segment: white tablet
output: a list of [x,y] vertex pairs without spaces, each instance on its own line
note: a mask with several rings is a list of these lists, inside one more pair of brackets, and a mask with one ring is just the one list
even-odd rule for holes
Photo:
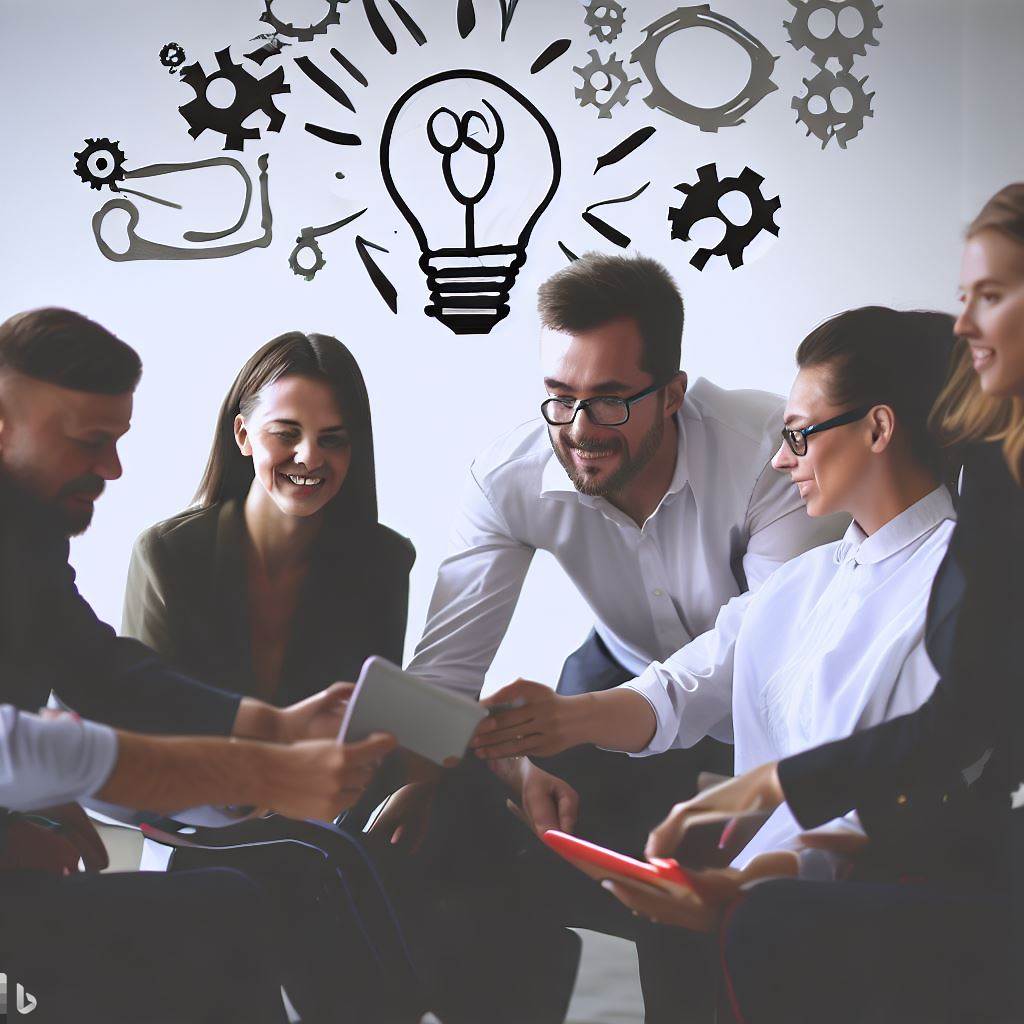
[[356,742],[377,731],[392,733],[400,746],[441,765],[449,758],[462,758],[478,723],[487,715],[487,709],[471,698],[436,686],[403,670],[385,659],[373,655],[365,661],[354,691],[349,701],[339,734],[339,741]]

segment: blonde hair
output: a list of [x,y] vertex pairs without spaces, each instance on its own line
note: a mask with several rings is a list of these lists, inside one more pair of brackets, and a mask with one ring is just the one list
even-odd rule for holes
[[[958,447],[968,443],[982,441],[1000,441],[1009,470],[1018,484],[1024,487],[1024,396],[997,398],[985,394],[972,367],[969,345],[961,338],[957,343],[952,372],[937,400],[931,416],[932,428],[945,445]],[[1005,187],[988,200],[966,231],[967,239],[986,229],[996,230],[1024,248],[1024,183],[1016,183]]]

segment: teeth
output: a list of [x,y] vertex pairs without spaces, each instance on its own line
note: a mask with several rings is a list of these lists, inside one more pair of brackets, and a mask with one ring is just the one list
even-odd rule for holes
[[294,484],[298,486],[315,486],[323,482],[321,478],[315,478],[286,474],[287,479]]

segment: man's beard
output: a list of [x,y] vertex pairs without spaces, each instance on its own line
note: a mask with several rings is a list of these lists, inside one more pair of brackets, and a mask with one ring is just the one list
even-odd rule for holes
[[[665,429],[665,418],[660,416],[641,439],[636,454],[631,457],[623,439],[619,437],[616,445],[610,448],[607,444],[585,443],[573,445],[559,436],[558,441],[549,430],[549,440],[556,456],[575,487],[580,493],[591,496],[609,497],[621,493],[625,488],[651,461],[661,444]],[[590,477],[580,472],[566,448],[576,448],[583,451],[605,452],[618,450],[624,453],[622,464],[605,479]]]
[[78,477],[62,486],[54,498],[44,499],[8,471],[0,471],[0,499],[6,512],[21,520],[35,530],[68,538],[84,533],[90,524],[93,516],[93,506],[89,503],[78,508],[69,508],[63,500],[79,493],[98,497],[104,486],[102,478],[92,475]]

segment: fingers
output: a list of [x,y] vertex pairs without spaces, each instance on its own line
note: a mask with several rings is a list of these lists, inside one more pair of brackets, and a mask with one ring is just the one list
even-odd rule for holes
[[846,830],[840,831],[818,831],[803,833],[798,837],[804,847],[819,849],[852,858],[859,856],[869,844],[868,837],[860,833]]
[[[527,699],[535,692],[535,688],[544,685],[520,678],[496,691],[479,703],[486,707],[492,707]],[[547,686],[542,689],[548,690]]]
[[799,872],[799,855],[794,851],[774,851],[758,855],[740,872],[742,885],[766,878],[796,876]]
[[653,857],[669,857],[673,856],[680,842],[683,827],[691,812],[688,804],[684,803],[676,805],[664,821],[653,829],[649,835],[645,848],[645,856],[649,859]]
[[670,892],[662,889],[629,880],[616,879],[602,881],[602,886],[636,914],[643,916],[655,923],[680,926],[699,931],[708,931],[714,928],[718,911],[709,907],[690,891],[681,889]]
[[109,866],[109,856],[101,837],[82,809],[76,805],[72,805],[73,810],[63,817],[64,825],[62,832],[80,851],[87,871],[100,872]]
[[532,794],[524,795],[524,809],[528,816],[535,832],[542,836],[547,830],[559,828],[558,808],[555,799],[550,791],[545,791],[542,795]]
[[664,913],[666,901],[672,899],[656,888],[637,882],[621,879],[606,879],[601,886],[608,891],[633,911],[657,922],[659,913]]
[[379,760],[396,747],[397,742],[393,736],[387,733],[377,732],[358,742],[344,744],[346,759],[350,764],[356,765]]
[[543,735],[533,734],[518,737],[509,741],[478,747],[475,752],[478,758],[489,760],[495,760],[523,755],[536,754],[540,756],[546,748]]
[[481,722],[471,742],[471,746],[475,748],[483,745],[506,741],[515,738],[517,734],[536,731],[528,728],[535,720],[535,716],[527,709],[517,710],[494,714]]
[[321,694],[324,700],[328,702],[348,700],[355,688],[355,684],[350,682],[344,682],[340,681],[332,684],[325,689]]
[[579,797],[575,791],[566,787],[557,793],[557,804],[558,818],[561,831],[571,834],[577,822]]

